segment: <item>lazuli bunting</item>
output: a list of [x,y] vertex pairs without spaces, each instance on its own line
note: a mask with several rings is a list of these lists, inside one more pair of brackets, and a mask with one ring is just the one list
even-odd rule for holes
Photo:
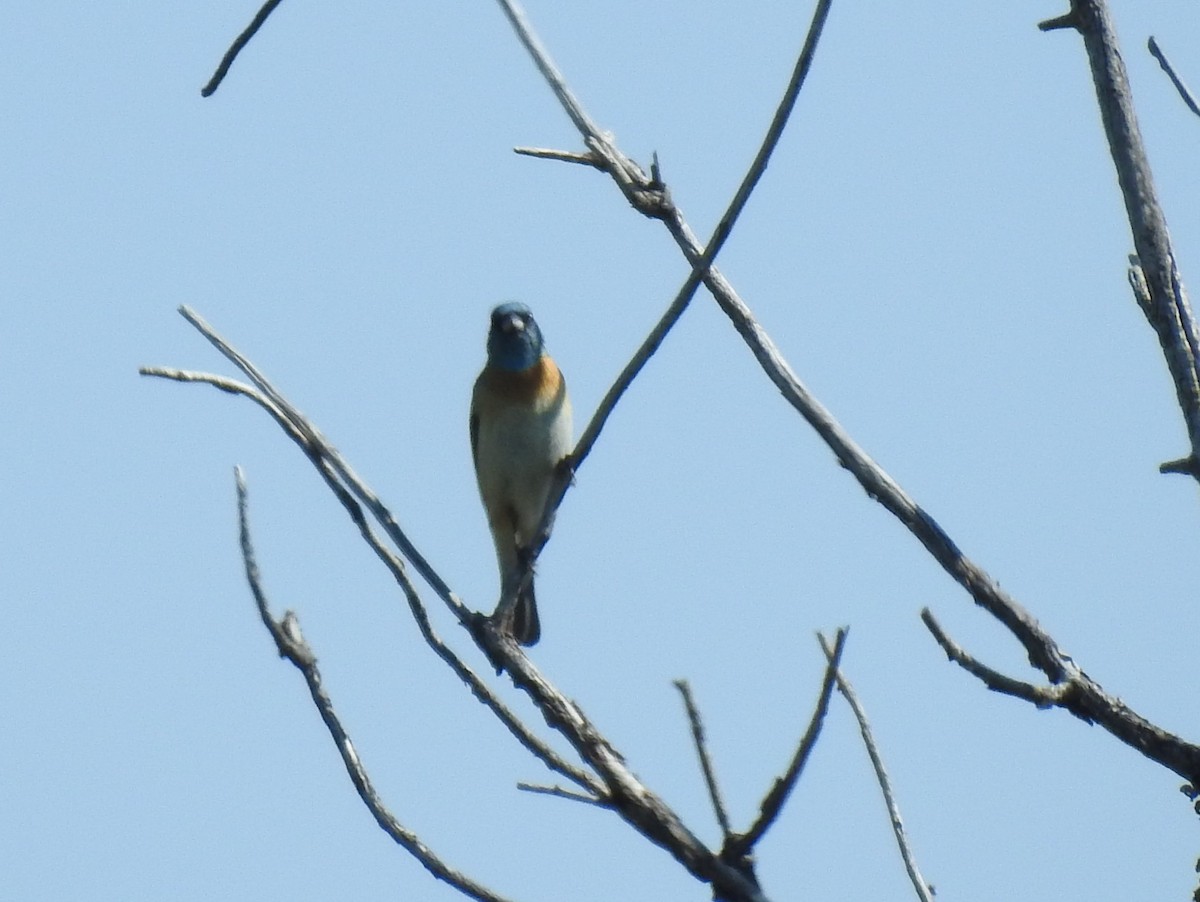
[[[522,556],[534,537],[557,465],[571,451],[572,411],[563,376],[545,349],[542,334],[528,307],[511,301],[493,309],[487,344],[487,363],[474,384],[470,410],[470,438],[478,485],[494,540],[500,573],[502,598],[521,574]],[[532,579],[516,601],[511,627],[512,636],[522,645],[534,645],[541,635]]]

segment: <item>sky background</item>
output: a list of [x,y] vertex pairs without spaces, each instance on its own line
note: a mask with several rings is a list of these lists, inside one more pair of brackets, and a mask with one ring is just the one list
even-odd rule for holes
[[[468,455],[467,406],[493,304],[514,297],[531,305],[572,389],[579,429],[688,272],[664,228],[633,213],[607,178],[589,169],[514,156],[515,144],[579,149],[579,141],[493,3],[283,3],[210,100],[198,93],[255,2],[8,4],[1,18],[0,415],[5,437],[0,493],[0,900],[460,899],[385,838],[355,794],[297,672],[277,658],[244,583],[237,546],[232,466],[245,466],[260,565],[275,610],[296,609],[346,727],[391,810],[452,864],[503,894],[521,900],[707,899],[707,889],[609,813],[514,788],[548,777],[424,647],[397,590],[301,454],[257,407],[210,389],[139,378],[139,364],[233,372],[174,311],[188,303],[258,364],[373,485],[442,576],[475,608],[494,603],[498,577]],[[1155,468],[1188,450],[1165,363],[1124,279],[1131,243],[1079,36],[1035,29],[1065,4],[836,3],[791,125],[719,264],[803,380],[858,442],[1108,690],[1163,727],[1200,741],[1198,674],[1200,492]],[[917,617],[927,605],[968,649],[1017,677],[1034,679],[1017,646],[855,482],[776,392],[711,299],[702,293],[620,405],[565,503],[538,572],[544,636],[532,660],[610,736],[635,771],[709,844],[719,841],[673,679],[691,680],[735,826],[745,827],[805,728],[824,665],[813,633],[851,626],[844,665],[871,717],[919,863],[943,899],[1190,899],[1200,830],[1177,777],[1072,717],[992,694],[947,661]],[[638,161],[657,151],[674,197],[696,233],[707,237],[756,149],[803,40],[812,8],[784,2],[530,3],[527,12],[589,113]],[[855,722],[838,698],[790,806],[759,848],[759,875],[772,899],[912,899]],[[1200,273],[1199,127],[1144,46],[1153,34],[1185,78],[1200,88],[1200,12],[1183,0],[1113,2],[1143,129],[1185,280]],[[429,591],[436,626],[482,672],[487,666]],[[541,727],[524,697],[495,680],[504,696]]]

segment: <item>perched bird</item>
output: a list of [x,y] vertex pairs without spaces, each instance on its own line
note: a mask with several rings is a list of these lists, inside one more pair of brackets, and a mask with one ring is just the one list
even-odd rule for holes
[[[546,353],[542,334],[527,305],[509,301],[492,310],[487,346],[487,363],[475,383],[470,408],[470,436],[477,481],[495,545],[501,579],[501,598],[520,575],[524,550],[533,541],[557,465],[571,451],[572,413],[564,378],[552,358]],[[511,627],[513,637],[524,646],[534,645],[541,635],[532,579],[516,601]]]

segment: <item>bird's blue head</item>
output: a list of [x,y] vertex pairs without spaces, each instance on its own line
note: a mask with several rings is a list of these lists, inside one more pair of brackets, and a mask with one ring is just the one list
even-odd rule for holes
[[538,361],[544,352],[544,342],[539,328],[527,306],[517,302],[507,302],[496,307],[491,313],[491,324],[487,344],[489,365],[503,370],[515,372],[526,370]]

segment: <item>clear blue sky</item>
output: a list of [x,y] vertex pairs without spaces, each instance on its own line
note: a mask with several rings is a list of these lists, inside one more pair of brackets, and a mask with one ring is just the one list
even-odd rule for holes
[[[661,227],[634,214],[601,174],[512,155],[514,144],[578,148],[576,136],[492,3],[283,3],[210,100],[198,91],[258,2],[131,3],[8,5],[3,18],[0,316],[4,474],[0,479],[0,900],[458,899],[385,838],[357,799],[294,669],[278,660],[252,606],[237,556],[232,465],[246,467],[261,566],[275,607],[296,609],[358,750],[395,813],[452,863],[502,893],[525,900],[704,899],[707,891],[610,814],[514,789],[547,777],[424,648],[396,590],[295,447],[252,405],[211,390],[138,378],[141,363],[230,371],[174,311],[189,303],[261,366],[370,481],[452,587],[477,608],[494,602],[496,573],[467,450],[466,408],[493,303],[515,297],[533,306],[584,420],[685,277],[686,266]],[[1156,342],[1124,282],[1130,240],[1078,36],[1035,30],[1064,3],[836,5],[791,127],[720,263],[798,373],[857,439],[1103,686],[1164,727],[1200,740],[1197,658],[1200,494],[1156,465],[1187,452],[1179,416]],[[538,577],[545,637],[532,656],[705,840],[717,839],[672,678],[692,680],[735,823],[744,826],[804,728],[823,667],[813,631],[852,626],[844,664],[873,720],[920,863],[943,899],[1186,899],[1196,884],[1197,822],[1173,775],[1071,717],[993,695],[947,662],[917,618],[924,605],[985,661],[1032,679],[1018,648],[854,482],[777,394],[710,299],[702,295],[620,406],[562,510]],[[707,235],[757,146],[802,40],[811,8],[789,3],[531,3],[528,12],[590,113],[637,160],[657,151],[674,196],[698,234]],[[775,899],[911,899],[852,715],[836,699],[822,741],[786,813],[760,848],[760,876]],[[1199,128],[1143,46],[1152,33],[1191,83],[1200,86],[1200,18],[1194,3],[1114,2],[1140,116],[1185,279],[1200,285]],[[472,650],[428,593],[439,626],[470,658]]]

